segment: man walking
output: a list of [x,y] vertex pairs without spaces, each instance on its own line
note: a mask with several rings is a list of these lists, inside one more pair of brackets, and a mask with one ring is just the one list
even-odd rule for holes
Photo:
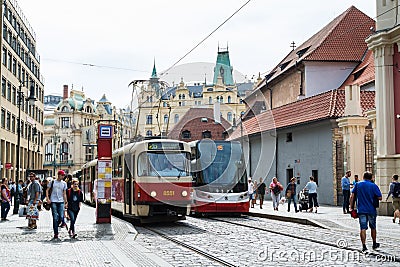
[[[58,173],[57,179],[52,181],[48,184],[48,188],[46,193],[47,201],[51,206],[52,213],[53,219],[53,223],[54,239],[57,240],[58,238],[58,227],[60,222],[62,222],[61,227],[66,227],[64,220],[64,204],[67,208],[68,203],[66,194],[67,186],[66,182],[62,180],[64,179],[65,173],[62,169]],[[51,195],[49,195],[50,189],[51,191]]]
[[392,177],[392,182],[390,183],[388,196],[387,196],[386,200],[388,200],[389,197],[392,196],[392,203],[394,210],[394,214],[393,223],[397,222],[396,221],[396,218],[399,218],[399,225],[400,223],[400,183],[398,180],[398,175],[396,174],[395,173]]
[[32,172],[29,174],[29,178],[31,182],[28,187],[27,192],[28,201],[27,205],[28,205],[26,218],[28,219],[28,229],[32,230],[33,229],[37,229],[37,225],[36,222],[39,218],[39,214],[38,205],[41,195],[42,189],[41,190],[41,185],[39,183],[36,179],[36,174]]
[[371,229],[371,235],[373,242],[373,249],[379,248],[380,244],[376,242],[376,221],[377,213],[376,208],[377,208],[375,203],[379,203],[382,198],[381,192],[379,188],[376,184],[372,182],[372,173],[366,171],[363,175],[363,181],[356,183],[353,189],[351,194],[350,205],[350,210],[354,209],[355,202],[357,201],[357,212],[359,220],[360,228],[360,237],[362,245],[362,250],[363,252],[367,251],[366,242],[366,231],[368,228],[368,224]]
[[259,184],[257,189],[257,193],[259,197],[260,201],[260,209],[262,209],[263,202],[266,191],[266,184],[263,182],[262,178],[259,178]]
[[350,189],[350,182],[349,177],[351,177],[351,172],[352,171],[348,170],[345,175],[341,180],[341,184],[343,195],[343,212],[344,214],[349,213],[349,207]]

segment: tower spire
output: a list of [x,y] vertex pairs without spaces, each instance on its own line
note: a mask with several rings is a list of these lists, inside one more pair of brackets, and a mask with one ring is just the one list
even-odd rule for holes
[[153,68],[151,78],[157,78],[157,73],[155,63],[155,59],[154,57],[154,61]]

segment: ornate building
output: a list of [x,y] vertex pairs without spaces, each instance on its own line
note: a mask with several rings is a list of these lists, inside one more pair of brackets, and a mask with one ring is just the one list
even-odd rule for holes
[[53,113],[45,115],[44,126],[44,168],[50,170],[53,175],[56,171],[61,169],[71,173],[80,169],[83,164],[97,157],[97,131],[98,123],[102,122],[114,125],[114,132],[113,149],[118,148],[131,140],[134,122],[131,118],[130,113],[123,110],[117,110],[104,95],[95,105],[94,99],[86,98],[84,91],[71,90],[68,97],[68,86],[64,84],[64,90],[62,99]]
[[35,33],[18,5],[16,1],[0,1],[2,10],[1,19],[2,30],[0,34],[0,40],[2,49],[0,74],[2,81],[2,87],[0,100],[1,112],[1,121],[0,134],[1,138],[0,151],[0,172],[1,177],[6,177],[12,180],[25,178],[25,174],[28,169],[40,169],[42,165],[43,137],[43,103],[44,91],[43,78],[40,72],[40,57],[36,50],[36,37]]
[[228,49],[219,49],[212,83],[207,83],[206,79],[203,84],[197,83],[193,85],[186,85],[183,80],[177,85],[171,87],[164,83],[158,78],[155,65],[154,65],[151,78],[147,81],[141,81],[137,86],[140,90],[138,101],[138,128],[137,135],[144,136],[154,136],[161,135],[166,136],[191,107],[205,107],[212,108],[215,114],[219,114],[231,124],[235,122],[245,110],[245,105],[242,100],[246,92],[252,89],[253,84],[249,82],[247,83],[236,84],[232,75],[233,69],[230,62]]

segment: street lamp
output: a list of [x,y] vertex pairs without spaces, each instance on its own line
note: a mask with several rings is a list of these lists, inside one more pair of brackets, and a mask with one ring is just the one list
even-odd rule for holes
[[[27,162],[28,170],[30,167],[30,142],[31,138],[35,138],[38,135],[36,126],[35,124],[31,131],[30,129],[28,132],[28,157]],[[34,159],[32,155],[32,168],[30,169],[34,169]],[[32,152],[35,152],[35,147],[34,145]],[[38,149],[39,150],[39,146]],[[39,152],[41,151],[37,151]]]
[[[25,100],[24,93],[22,92],[22,88],[25,84],[25,82],[28,88],[28,82],[27,80],[25,81],[20,81],[20,83],[17,94],[18,117],[17,126],[17,141],[16,162],[16,168],[15,181],[16,189],[18,189],[18,185],[20,168],[20,156],[21,122],[21,105],[23,100]],[[30,105],[34,105],[35,101],[36,101],[35,92],[35,86],[33,81],[31,79],[30,84],[30,93],[28,98],[26,99],[28,100]],[[13,214],[18,214],[19,208],[19,204],[20,200],[19,198],[19,194],[15,194],[15,203],[14,205]]]

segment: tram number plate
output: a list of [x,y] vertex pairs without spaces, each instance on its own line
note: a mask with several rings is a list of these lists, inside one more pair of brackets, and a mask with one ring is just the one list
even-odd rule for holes
[[163,195],[166,196],[174,196],[175,191],[174,193],[174,191],[166,190],[167,191],[163,191]]

